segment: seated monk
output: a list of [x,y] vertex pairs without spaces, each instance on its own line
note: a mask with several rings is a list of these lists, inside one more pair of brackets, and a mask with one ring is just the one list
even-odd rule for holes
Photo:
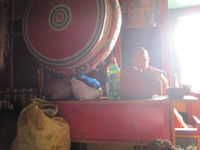
[[133,53],[133,55],[131,58],[132,66],[127,68],[121,72],[121,89],[122,97],[130,97],[130,95],[135,95],[135,93],[138,95],[143,96],[140,94],[147,95],[161,95],[166,94],[166,90],[169,86],[168,85],[168,81],[165,76],[164,71],[158,69],[153,67],[149,66],[150,58],[146,49],[142,47],[138,47]]
[[[120,82],[122,99],[136,99],[141,98],[143,99],[152,97],[152,95],[165,95],[166,93],[166,89],[169,88],[168,83],[168,81],[165,75],[164,71],[158,69],[150,66],[149,65],[150,58],[146,49],[142,47],[138,47],[133,53],[132,60],[131,59],[133,66],[127,67],[125,70],[121,71],[121,78]],[[187,128],[187,126],[184,122],[177,110],[176,109],[174,110],[175,126],[177,128]]]

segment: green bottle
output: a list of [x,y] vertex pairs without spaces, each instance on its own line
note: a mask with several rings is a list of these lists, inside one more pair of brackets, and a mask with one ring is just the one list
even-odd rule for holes
[[108,67],[107,68],[107,75],[108,81],[107,85],[108,83],[107,89],[108,87],[107,91],[107,94],[110,100],[119,100],[121,98],[120,85],[120,69],[117,64],[116,58],[114,56],[113,58],[112,56],[111,61]]

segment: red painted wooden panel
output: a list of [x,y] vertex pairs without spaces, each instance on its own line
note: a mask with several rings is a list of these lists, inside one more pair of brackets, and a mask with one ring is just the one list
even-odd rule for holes
[[64,117],[70,125],[71,135],[71,139],[78,139],[101,140],[109,140],[132,141],[151,141],[156,138],[166,139],[170,140],[170,116],[169,105],[166,103],[153,103],[139,102],[129,100],[117,101],[106,101],[97,100],[93,101],[56,101],[59,107],[58,115]]

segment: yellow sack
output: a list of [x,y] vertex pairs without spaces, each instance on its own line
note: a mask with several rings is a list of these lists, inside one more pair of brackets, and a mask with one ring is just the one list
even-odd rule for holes
[[[47,101],[39,99],[35,99],[32,103],[25,107],[20,114],[18,121],[17,130],[17,135],[13,142],[12,143],[11,150],[70,150],[70,131],[68,123],[63,119],[65,118],[57,117],[53,117],[54,116],[57,111],[57,105],[51,103]],[[47,117],[51,115],[52,118]],[[46,112],[48,112],[47,115],[46,114],[45,116]]]

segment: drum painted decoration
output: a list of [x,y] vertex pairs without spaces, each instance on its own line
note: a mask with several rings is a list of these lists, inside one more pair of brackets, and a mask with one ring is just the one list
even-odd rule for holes
[[39,62],[52,69],[55,73],[80,74],[84,74],[93,70],[98,69],[113,49],[119,35],[121,24],[121,15],[120,6],[118,0],[65,0],[29,0],[27,6],[23,20],[23,32],[25,41],[28,48]]

